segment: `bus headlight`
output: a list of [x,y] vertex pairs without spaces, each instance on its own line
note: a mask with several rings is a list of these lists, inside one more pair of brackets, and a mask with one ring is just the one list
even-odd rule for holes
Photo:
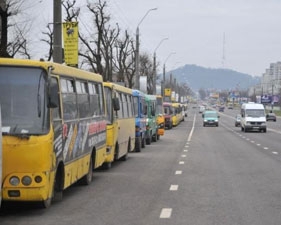
[[40,176],[36,176],[35,179],[36,184],[37,183],[41,183],[42,181],[42,177]]
[[9,181],[12,186],[16,186],[19,185],[20,181],[20,179],[18,177],[14,176],[12,177],[11,177]]
[[23,185],[27,186],[31,184],[32,180],[31,177],[27,176],[24,176],[21,181],[23,184]]

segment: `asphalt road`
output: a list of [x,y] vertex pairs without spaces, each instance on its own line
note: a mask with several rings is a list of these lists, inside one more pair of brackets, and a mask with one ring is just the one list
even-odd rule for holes
[[264,133],[253,132],[243,133],[239,127],[234,127],[235,110],[227,110],[220,114],[220,122],[219,127],[203,127],[202,118],[197,109],[189,112],[189,117],[177,127],[166,131],[164,137],[148,146],[139,153],[131,153],[126,162],[116,162],[110,170],[95,170],[93,183],[88,186],[75,185],[64,192],[63,201],[55,203],[48,209],[40,209],[35,205],[4,205],[0,212],[0,224],[23,225],[71,225],[93,225],[218,225],[281,225],[281,153],[280,144],[281,119],[276,122],[268,122],[268,132]]

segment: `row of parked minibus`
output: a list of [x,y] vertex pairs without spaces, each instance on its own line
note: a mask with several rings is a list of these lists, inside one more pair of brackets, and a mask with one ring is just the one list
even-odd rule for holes
[[[130,152],[140,152],[142,148],[160,139],[164,134],[168,116],[180,114],[178,107],[169,108],[169,113],[163,102],[162,96],[146,94],[138,90],[134,90],[112,82],[105,82],[101,75],[56,63],[31,60],[0,58],[0,98],[2,121],[2,164],[1,193],[2,201],[17,202],[38,202],[45,208],[49,207],[52,201],[58,201],[62,199],[63,191],[73,184],[78,182],[86,185],[90,184],[93,178],[93,171],[98,168],[110,168],[113,162],[117,160],[126,160]],[[176,126],[179,122],[173,122],[171,126]]]

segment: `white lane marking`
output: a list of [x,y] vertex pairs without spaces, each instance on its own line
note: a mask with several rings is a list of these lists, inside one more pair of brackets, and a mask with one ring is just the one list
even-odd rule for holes
[[247,138],[246,140],[249,141],[251,139]]
[[169,190],[172,191],[177,191],[178,190],[178,186],[180,185],[171,185]]
[[192,128],[188,137],[188,142],[192,141],[191,140],[195,125],[196,118],[196,114],[194,114],[194,116]]
[[180,161],[179,164],[182,165],[185,163],[184,161]]
[[265,151],[266,150],[270,149],[268,147],[264,147]]
[[262,144],[257,144],[257,146],[260,146]]
[[162,210],[161,209],[160,218],[165,219],[171,218],[172,210],[172,208],[164,208]]
[[181,157],[185,158],[187,156],[185,155],[181,155]]
[[182,174],[182,171],[178,170],[175,172],[175,175],[179,175]]
[[255,143],[255,141],[251,141],[251,143]]
[[188,152],[188,150],[183,150],[183,152]]
[[272,152],[273,154],[278,155],[280,153],[276,152]]

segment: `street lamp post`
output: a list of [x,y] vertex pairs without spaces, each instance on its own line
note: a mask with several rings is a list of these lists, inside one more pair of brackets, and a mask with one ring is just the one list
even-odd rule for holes
[[175,52],[171,52],[168,56],[164,62],[163,69],[163,80],[165,86],[165,65],[167,61],[170,57],[172,55],[177,53]]
[[139,27],[140,25],[148,14],[149,14],[150,11],[157,10],[157,8],[151,8],[153,9],[149,9],[143,17],[139,23],[136,30],[136,56],[135,56],[136,58],[135,65],[136,63],[135,68],[135,73],[136,73],[135,77],[135,81],[134,83],[135,89],[138,89],[138,91],[140,87],[139,78],[140,78],[139,71]]
[[165,40],[168,40],[168,38],[163,38],[159,43],[155,49],[154,51],[153,62],[153,80],[152,78],[153,82],[153,93],[155,96],[156,92],[156,78],[157,74],[156,69],[156,52],[157,50],[160,46]]
[[162,92],[162,96],[164,96],[164,90],[166,81],[165,80],[165,65],[167,61],[170,57],[172,55],[177,53],[175,52],[171,52],[165,60],[163,66],[163,83],[161,89],[162,89],[161,94]]
[[61,11],[61,1],[54,0],[53,3],[53,9],[54,13],[53,17],[54,29],[54,36],[53,55],[53,61],[58,63],[62,63],[62,34],[61,27],[62,21],[61,16],[62,18]]

